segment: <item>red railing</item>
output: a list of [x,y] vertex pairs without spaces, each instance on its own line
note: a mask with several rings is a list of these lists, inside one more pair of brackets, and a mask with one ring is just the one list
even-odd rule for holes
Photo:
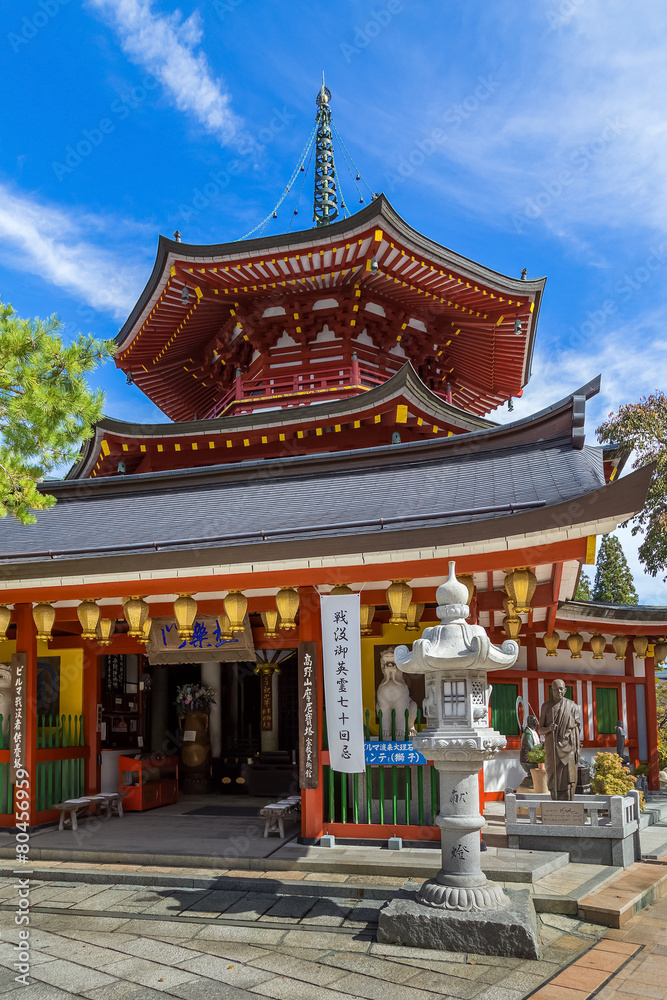
[[386,381],[393,373],[383,374],[363,367],[354,361],[351,366],[347,365],[329,369],[302,371],[280,375],[263,376],[255,379],[247,379],[240,375],[236,377],[234,384],[222,398],[218,400],[206,417],[213,418],[229,413],[243,413],[270,406],[281,400],[281,405],[287,407],[294,397],[312,396],[339,391],[347,394],[352,390],[369,389]]

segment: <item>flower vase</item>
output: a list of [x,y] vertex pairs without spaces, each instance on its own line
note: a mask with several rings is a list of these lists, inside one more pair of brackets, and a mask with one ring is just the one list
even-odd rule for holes
[[548,776],[544,764],[538,764],[537,766],[531,769],[531,775],[533,786],[533,792],[540,794],[549,794],[548,781]]
[[188,710],[179,720],[182,741],[179,756],[183,780],[182,789],[185,794],[201,794],[210,792],[211,747],[208,712],[200,710]]

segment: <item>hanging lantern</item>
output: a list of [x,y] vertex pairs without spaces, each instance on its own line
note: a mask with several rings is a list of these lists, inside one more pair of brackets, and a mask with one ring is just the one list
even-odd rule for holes
[[52,639],[52,628],[55,621],[55,611],[50,602],[41,602],[33,607],[33,617],[37,630],[37,640],[48,641]]
[[612,640],[612,645],[616,653],[615,660],[622,660],[626,657],[626,652],[629,640],[628,636],[624,635],[615,635]]
[[99,645],[107,646],[111,644],[111,636],[113,633],[115,626],[115,620],[101,618],[97,625],[96,632],[96,637]]
[[407,617],[406,631],[419,631],[420,627],[420,621],[424,611],[425,604],[412,602],[408,607],[407,613],[406,617]]
[[474,593],[475,586],[473,576],[471,575],[462,575],[457,577],[458,582],[463,584],[468,589],[467,605],[470,606]]
[[571,654],[571,659],[577,659],[581,658],[581,651],[583,647],[583,637],[579,632],[569,634],[566,641]]
[[261,618],[265,631],[265,638],[274,638],[278,636],[277,626],[278,620],[278,610],[261,611]]
[[129,627],[129,636],[136,638],[140,638],[143,634],[143,626],[149,614],[149,605],[143,598],[135,596],[124,601],[123,606],[123,611],[125,619]]
[[227,614],[223,612],[218,618],[218,622],[220,627],[220,635],[223,640],[230,640],[233,638],[231,626],[229,618]]
[[667,641],[663,641],[655,642],[654,653],[654,665],[658,665],[664,662],[667,657]]
[[7,632],[11,619],[11,613],[6,604],[0,602],[0,640],[3,640],[7,638]]
[[536,575],[526,568],[519,568],[506,575],[505,580],[505,590],[510,599],[514,601],[516,614],[527,614],[530,610],[530,602],[535,592],[537,581]]
[[193,635],[193,625],[197,612],[197,601],[188,593],[181,593],[174,602],[173,607],[175,620],[179,636],[183,640],[191,639]]
[[82,639],[95,639],[97,626],[101,616],[101,612],[99,607],[92,598],[82,600],[77,609],[77,615],[82,627]]
[[606,640],[604,636],[598,633],[590,637],[590,645],[593,652],[593,659],[603,659],[606,646]]
[[297,590],[291,587],[282,587],[276,596],[276,605],[280,619],[280,623],[279,627],[282,629],[291,630],[296,628],[296,624],[295,617],[299,607],[299,595]]
[[224,605],[225,611],[228,616],[232,633],[244,632],[244,620],[247,609],[248,602],[246,596],[239,590],[231,590],[224,599]]
[[338,596],[351,595],[355,593],[348,585],[344,584],[339,584],[334,586],[330,592],[329,596]]
[[543,640],[544,645],[547,650],[547,656],[550,657],[557,656],[558,652],[558,646],[560,641],[560,637],[558,633],[554,631],[550,636],[546,634],[544,635]]
[[407,624],[407,613],[412,597],[412,589],[405,580],[396,580],[391,583],[386,592],[386,598],[391,614],[388,624],[401,625]]
[[516,610],[515,604],[514,600],[503,594],[502,601],[502,605],[506,615],[512,618],[518,617]]
[[522,627],[522,620],[518,617],[512,617],[508,615],[503,620],[503,631],[506,637],[519,643],[520,641],[519,635]]
[[372,605],[360,605],[360,630],[362,635],[372,635],[372,622],[374,618],[376,608]]
[[646,658],[649,643],[646,636],[635,636],[633,639],[633,644],[635,652],[639,658]]
[[150,639],[150,635],[152,624],[152,618],[148,617],[145,621],[143,625],[141,634],[137,637],[138,641],[146,646],[148,645]]

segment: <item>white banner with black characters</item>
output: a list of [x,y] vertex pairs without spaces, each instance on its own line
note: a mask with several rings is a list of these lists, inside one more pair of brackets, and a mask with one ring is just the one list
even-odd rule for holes
[[360,595],[325,596],[321,597],[324,684],[330,765],[333,770],[348,773],[359,773],[365,770],[361,668],[360,618]]

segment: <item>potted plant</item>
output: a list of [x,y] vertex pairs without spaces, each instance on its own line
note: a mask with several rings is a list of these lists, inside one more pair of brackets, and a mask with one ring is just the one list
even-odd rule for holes
[[199,684],[186,684],[177,688],[176,704],[182,740],[179,756],[184,777],[183,790],[186,794],[195,794],[209,791],[211,755],[209,724],[210,707],[215,703],[215,692],[212,688]]
[[533,784],[533,789],[536,793],[543,794],[549,794],[547,775],[545,767],[545,750],[543,745],[539,744],[527,753],[527,758],[530,763],[536,765],[531,770],[531,776]]

